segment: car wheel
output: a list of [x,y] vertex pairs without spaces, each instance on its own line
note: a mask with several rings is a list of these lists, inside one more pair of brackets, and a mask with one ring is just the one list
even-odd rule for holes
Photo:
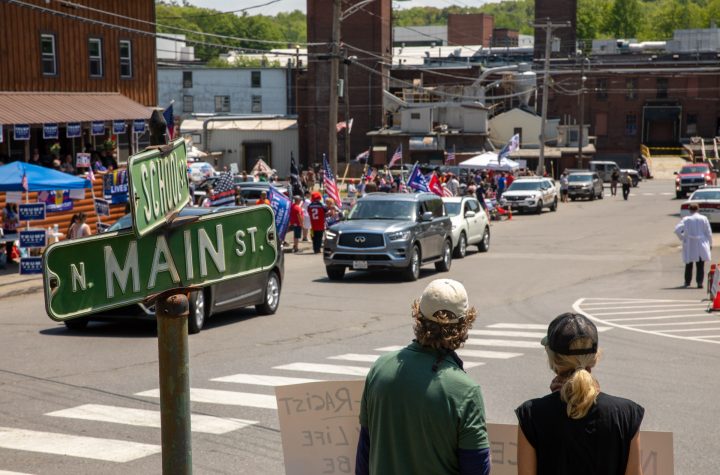
[[441,260],[435,263],[435,267],[438,272],[447,272],[450,270],[452,262],[452,245],[450,240],[446,240],[443,247],[442,258]]
[[541,199],[538,203],[537,208],[536,206],[535,213],[538,214],[542,214],[544,204],[543,206],[543,203]]
[[682,199],[683,197],[682,193],[678,191],[676,191],[676,199]]
[[411,251],[410,261],[407,268],[403,271],[403,277],[408,281],[416,281],[419,277],[420,273],[421,259],[421,255],[419,247],[416,245],[414,245]]
[[575,200],[576,202],[576,198],[575,196],[571,196],[570,199],[570,200],[574,202]]
[[632,187],[637,187],[639,183],[639,178],[633,177],[632,180]]
[[553,212],[557,211],[558,204],[558,200],[556,196],[555,198],[552,205],[551,204],[550,210]]
[[196,334],[200,332],[204,325],[206,314],[205,295],[203,291],[195,291],[190,294],[189,304],[188,327],[188,334]]
[[345,266],[326,266],[326,272],[329,280],[338,281],[343,279],[345,271]]
[[488,252],[490,247],[490,232],[489,227],[486,226],[483,235],[482,239],[478,245],[478,248],[480,252]]
[[464,232],[461,232],[459,239],[458,244],[454,250],[453,257],[456,258],[463,258],[466,256],[467,248],[467,240],[466,236]]
[[270,272],[266,283],[265,294],[263,303],[256,305],[256,312],[261,315],[271,315],[275,313],[279,305],[281,292],[281,287],[280,280],[276,272]]
[[68,330],[78,331],[82,330],[86,328],[89,322],[88,318],[76,318],[78,319],[67,320],[63,322]]
[[589,196],[589,201],[594,201],[596,198],[595,192],[593,191]]

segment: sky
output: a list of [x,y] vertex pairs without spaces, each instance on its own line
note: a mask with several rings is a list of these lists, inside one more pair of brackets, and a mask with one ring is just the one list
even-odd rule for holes
[[[431,6],[439,8],[443,8],[455,5],[463,7],[471,7],[480,6],[485,3],[489,3],[489,0],[411,0],[402,2],[395,3],[395,8],[407,8],[423,6]],[[235,10],[249,6],[262,5],[273,0],[189,0],[191,4],[202,7],[211,8],[221,11],[228,11]],[[248,10],[248,14],[257,14],[274,15],[280,12],[298,10],[305,12],[306,8],[306,0],[280,0],[272,4],[255,9]]]

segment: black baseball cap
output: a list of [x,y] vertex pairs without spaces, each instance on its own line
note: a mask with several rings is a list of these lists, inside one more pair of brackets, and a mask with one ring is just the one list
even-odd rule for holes
[[[547,334],[541,341],[541,344],[549,348],[555,353],[565,355],[580,355],[597,353],[598,341],[598,335],[596,326],[593,322],[583,315],[574,313],[564,313],[557,317],[549,324]],[[571,349],[571,345],[576,339],[589,338],[592,342],[591,348]]]

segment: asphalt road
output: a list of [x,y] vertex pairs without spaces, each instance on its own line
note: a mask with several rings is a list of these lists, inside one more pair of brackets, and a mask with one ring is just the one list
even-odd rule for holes
[[[642,182],[626,202],[620,197],[562,205],[556,213],[516,215],[512,221],[493,224],[490,253],[471,252],[464,260],[455,260],[447,276],[464,282],[479,313],[469,350],[487,351],[486,357],[464,357],[467,363],[483,363],[467,370],[483,387],[489,422],[515,423],[513,409],[527,399],[545,394],[552,377],[536,335],[557,314],[574,309],[591,314],[605,330],[600,337],[604,357],[594,372],[604,391],[636,400],[647,409],[642,429],[674,432],[675,474],[715,474],[720,460],[717,451],[720,383],[717,377],[720,316],[703,314],[704,290],[682,289],[682,270],[677,241],[672,232],[680,203],[673,199],[671,181]],[[272,387],[282,377],[310,379],[353,379],[363,377],[326,372],[363,373],[380,349],[407,344],[412,338],[409,306],[428,282],[439,276],[430,265],[416,283],[406,283],[393,274],[348,273],[343,282],[328,282],[318,255],[287,255],[287,271],[279,314],[257,318],[252,310],[214,317],[202,333],[190,337],[193,413],[202,417],[193,422],[193,459],[195,474],[283,474],[283,459]],[[160,431],[154,425],[159,404],[154,394],[158,387],[157,341],[152,323],[93,323],[85,332],[71,333],[45,316],[41,293],[3,299],[0,311],[0,473],[55,474],[160,474]]]

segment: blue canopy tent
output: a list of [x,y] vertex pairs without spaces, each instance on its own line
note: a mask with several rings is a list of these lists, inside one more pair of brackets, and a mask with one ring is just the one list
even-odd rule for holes
[[51,169],[31,164],[24,162],[16,161],[0,167],[0,192],[17,191],[26,191],[23,185],[23,176],[27,178],[28,191],[39,191],[79,189],[92,188],[92,183],[87,179],[78,177]]

